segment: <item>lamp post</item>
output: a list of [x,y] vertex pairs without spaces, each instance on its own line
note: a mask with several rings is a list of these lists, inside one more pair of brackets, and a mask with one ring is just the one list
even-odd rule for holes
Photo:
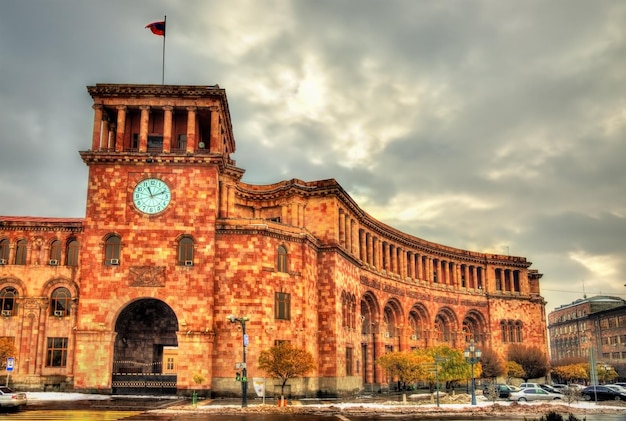
[[464,356],[466,360],[471,366],[472,379],[471,394],[471,405],[476,405],[475,383],[474,370],[474,365],[479,362],[482,354],[481,350],[476,348],[473,339],[469,342],[469,347],[464,350]]
[[239,323],[242,328],[242,344],[243,360],[241,365],[242,373],[240,381],[242,385],[242,407],[247,407],[247,372],[246,355],[246,351],[248,344],[248,337],[246,333],[246,322],[250,319],[244,316],[240,317],[237,317],[231,314],[226,319],[231,323]]

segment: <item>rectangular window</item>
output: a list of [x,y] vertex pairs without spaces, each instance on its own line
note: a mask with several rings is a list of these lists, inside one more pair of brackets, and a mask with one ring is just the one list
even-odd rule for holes
[[67,352],[68,338],[47,338],[47,342],[46,367],[66,367],[67,361]]
[[349,347],[347,348],[346,349],[346,375],[348,376],[352,376],[353,374],[353,349]]
[[290,320],[290,293],[276,292],[275,295],[275,319],[286,320]]
[[154,134],[149,134],[148,136],[147,143],[148,149],[155,149],[162,150],[163,142],[163,137],[162,135]]
[[187,144],[187,135],[185,134],[179,134],[178,137],[178,143],[177,148],[180,150],[186,150]]

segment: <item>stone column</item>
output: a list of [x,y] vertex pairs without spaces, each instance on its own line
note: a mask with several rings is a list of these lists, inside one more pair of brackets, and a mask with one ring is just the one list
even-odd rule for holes
[[366,262],[366,248],[365,233],[364,231],[359,229],[359,257],[362,262]]
[[211,116],[210,139],[210,144],[205,146],[211,153],[223,153],[223,143],[220,139],[221,130],[220,129],[220,116],[218,107],[211,107]]
[[415,280],[415,259],[416,255],[412,252],[408,251],[410,252],[407,252],[408,258],[408,277],[414,280]]
[[148,132],[149,116],[150,106],[140,106],[141,115],[140,116],[140,122],[139,145],[139,152],[147,152],[148,136]]
[[219,186],[220,184],[219,197],[219,209],[218,213],[220,218],[227,218],[228,194],[229,186],[226,181],[220,181]]
[[117,109],[118,112],[117,117],[117,127],[115,141],[115,152],[123,152],[125,132],[126,110],[127,110],[126,106],[118,106]]
[[474,289],[478,288],[477,279],[476,274],[477,276],[476,270],[476,266],[470,266],[469,271],[470,272],[469,274],[471,281],[471,287]]
[[423,272],[423,256],[420,254],[416,254],[417,266],[417,274],[416,279],[421,279],[419,280],[425,279]]
[[366,244],[367,250],[366,263],[371,266],[373,261],[372,238],[370,232],[366,233]]
[[168,154],[171,150],[172,132],[173,106],[163,106],[164,114],[163,139],[163,152]]
[[345,247],[345,221],[344,214],[342,209],[338,209],[338,235],[339,245]]
[[197,141],[196,136],[196,113],[197,107],[187,107],[188,114],[187,129],[187,144],[186,153],[193,153],[196,149],[196,145]]
[[381,254],[380,247],[380,240],[378,240],[378,237],[372,237],[372,267],[377,268],[375,269],[380,269],[380,258]]
[[96,151],[101,149],[102,141],[102,134],[101,129],[102,131],[103,117],[103,106],[100,104],[95,104],[91,107],[94,109],[94,118],[92,140],[92,150]]

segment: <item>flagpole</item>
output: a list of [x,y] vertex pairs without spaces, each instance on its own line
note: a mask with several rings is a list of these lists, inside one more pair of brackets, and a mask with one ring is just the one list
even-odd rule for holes
[[165,40],[167,32],[166,16],[164,16],[164,26],[163,43],[162,62],[162,85],[164,85],[164,69],[165,49]]

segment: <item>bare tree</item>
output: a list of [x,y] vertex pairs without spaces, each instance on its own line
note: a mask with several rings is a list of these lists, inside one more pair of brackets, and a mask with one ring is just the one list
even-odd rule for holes
[[518,344],[513,344],[509,346],[508,353],[508,360],[517,362],[523,368],[524,372],[523,378],[526,383],[528,380],[545,376],[549,370],[549,361],[545,352],[538,347],[534,346],[526,346]]
[[500,355],[490,348],[482,349],[481,363],[482,367],[482,376],[485,378],[489,378],[493,379],[499,376],[505,375],[507,370],[506,362],[500,357]]

